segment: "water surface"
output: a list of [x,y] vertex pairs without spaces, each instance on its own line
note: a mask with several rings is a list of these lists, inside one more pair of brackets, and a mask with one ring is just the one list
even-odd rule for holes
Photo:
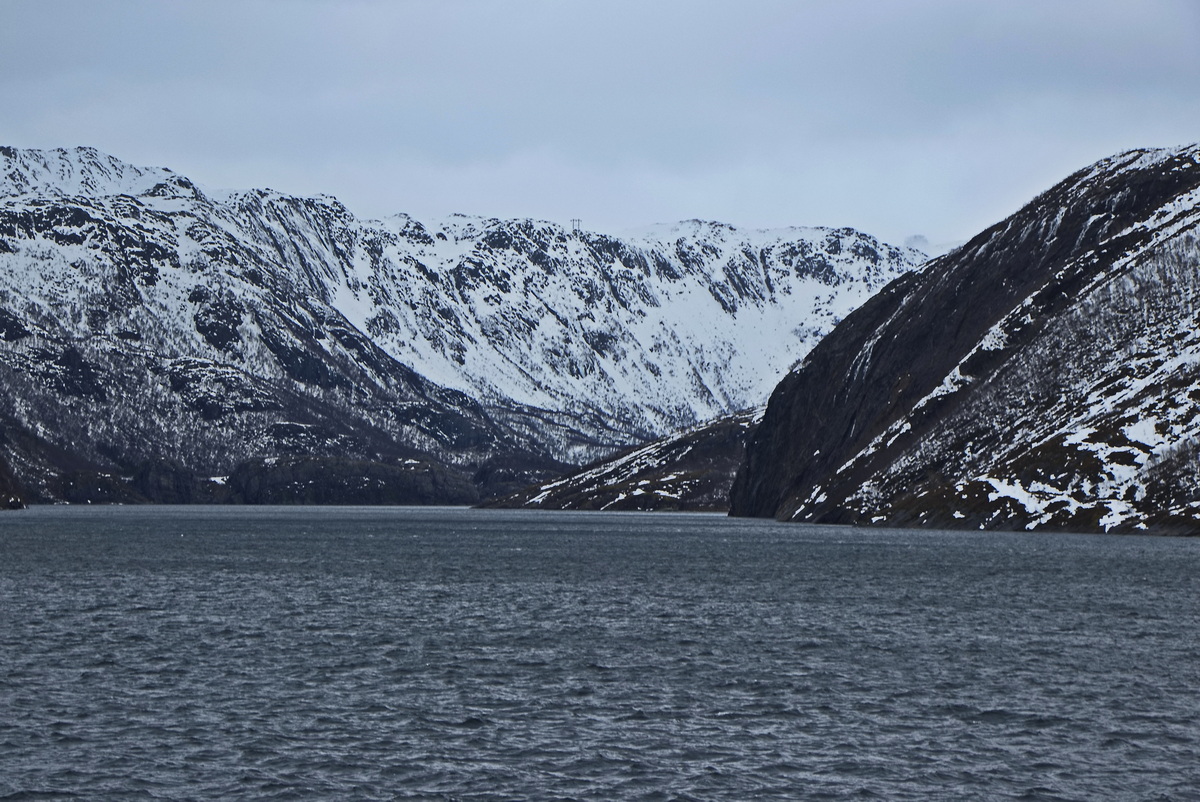
[[377,508],[56,508],[0,515],[0,799],[335,798],[465,800],[538,799],[1188,799],[1200,797],[1199,541],[1161,538],[860,530],[736,520],[707,515],[570,513]]

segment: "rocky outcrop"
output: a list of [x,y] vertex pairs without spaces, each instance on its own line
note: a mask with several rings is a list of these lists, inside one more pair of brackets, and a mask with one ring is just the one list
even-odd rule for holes
[[914,274],[903,276],[847,318],[777,386],[732,490],[732,514],[814,522],[997,529],[1027,529],[1200,531],[1196,446],[1200,433],[1200,146],[1177,149],[1133,151],[1109,158],[1068,178],[1015,214]]

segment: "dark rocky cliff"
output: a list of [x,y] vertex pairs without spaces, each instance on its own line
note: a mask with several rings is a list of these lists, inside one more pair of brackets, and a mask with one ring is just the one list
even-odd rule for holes
[[13,475],[11,470],[7,464],[0,462],[0,509],[20,509],[26,507],[25,493]]
[[1197,335],[1200,192],[1200,147],[1124,153],[1070,176],[1011,217],[916,273],[898,279],[844,320],[777,386],[732,490],[732,514],[816,522],[985,528],[1063,528],[1089,531],[1156,528],[1186,531],[1197,528],[1196,439],[1200,432],[1200,348]]

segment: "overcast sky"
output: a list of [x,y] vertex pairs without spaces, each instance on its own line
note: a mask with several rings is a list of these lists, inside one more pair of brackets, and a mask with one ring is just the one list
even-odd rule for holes
[[211,188],[270,187],[295,194],[334,194],[359,215],[468,213],[502,217],[533,217],[608,231],[695,217],[754,227],[797,225],[852,226],[895,242],[920,232],[935,242],[967,239],[1072,171],[1100,158],[1132,147],[1176,145],[1200,140],[1200,3],[1195,0],[455,0],[176,0],[0,0],[0,144],[44,148],[89,144],[135,164],[170,167]]

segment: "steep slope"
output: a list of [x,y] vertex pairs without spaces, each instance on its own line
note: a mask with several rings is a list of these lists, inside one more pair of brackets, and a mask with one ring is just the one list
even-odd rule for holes
[[[469,501],[551,477],[570,466],[704,419],[760,404],[776,378],[869,293],[919,263],[921,256],[850,230],[800,229],[747,233],[717,224],[690,222],[621,239],[541,223],[458,217],[426,226],[403,215],[384,221],[360,221],[332,198],[298,198],[267,190],[209,194],[171,170],[133,167],[90,149],[35,151],[0,148],[0,372],[10,391],[0,407],[7,438],[4,453],[32,498],[89,500],[334,498],[367,465],[387,465],[387,475],[414,471],[413,500]],[[395,497],[363,489],[344,497],[356,501]],[[317,492],[328,472],[348,475]],[[135,476],[147,471],[160,478],[138,484]]]
[[564,477],[526,489],[486,506],[509,508],[607,510],[728,511],[730,486],[744,458],[746,442],[754,433],[764,410],[759,408],[717,420],[619,453]]
[[[27,190],[0,201],[0,372],[8,393],[2,404],[7,457],[33,501],[217,501],[339,500],[343,503],[466,503],[566,468],[541,444],[496,422],[479,403],[460,392],[439,387],[388,355],[328,303],[325,276],[338,266],[304,257],[281,226],[273,238],[246,236],[243,218],[266,193],[252,193],[227,203],[214,203],[183,177],[128,167],[91,151],[55,153],[37,159],[21,150],[5,171],[5,184]],[[333,202],[279,197],[276,206],[292,217],[339,213]],[[101,194],[66,194],[81,188]],[[67,189],[52,190],[60,177]]]
[[566,460],[580,460],[761,403],[780,376],[842,317],[885,283],[921,261],[920,253],[890,247],[852,230],[797,229],[745,232],[723,225],[696,221],[653,229],[624,238],[564,229],[549,223],[454,218],[428,227],[402,217],[383,222],[391,235],[379,234],[380,252],[357,288],[339,288],[334,304],[392,355],[433,380],[479,398],[514,426],[523,426],[522,410],[549,410],[572,417],[568,426],[589,436],[581,442],[563,442],[555,454]]
[[902,277],[846,319],[776,389],[733,488],[732,514],[808,521],[983,528],[1200,531],[1196,446],[1200,431],[1200,243],[1200,145],[1172,150],[1139,150],[1115,156],[1073,175],[1009,218],[917,273]]

